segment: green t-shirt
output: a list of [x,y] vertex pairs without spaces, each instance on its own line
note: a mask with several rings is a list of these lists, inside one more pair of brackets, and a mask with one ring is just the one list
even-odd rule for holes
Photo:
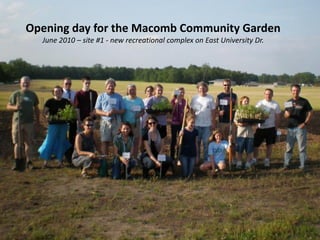
[[20,101],[22,108],[20,111],[15,111],[13,115],[13,121],[18,121],[19,112],[20,114],[20,122],[23,123],[32,123],[34,120],[34,107],[38,106],[39,104],[39,100],[37,96],[34,92],[29,90],[25,91],[22,91],[18,90],[14,92],[13,92],[9,99],[9,103],[13,105],[16,105],[18,101]]

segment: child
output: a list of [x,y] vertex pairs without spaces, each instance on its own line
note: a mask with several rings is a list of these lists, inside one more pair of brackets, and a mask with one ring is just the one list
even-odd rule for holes
[[132,168],[135,167],[136,163],[134,159],[133,158],[133,152],[134,140],[131,125],[127,122],[123,122],[120,127],[118,135],[115,136],[113,140],[114,150],[114,156],[112,170],[112,178],[115,179],[120,179],[121,177],[121,168],[123,167],[125,171],[125,178],[128,179],[132,179],[132,176],[130,174]]
[[186,119],[186,127],[180,132],[179,136],[182,137],[182,140],[180,148],[181,148],[180,153],[180,158],[182,166],[182,178],[190,179],[190,177],[192,177],[193,172],[195,163],[198,163],[199,159],[198,156],[198,152],[197,141],[198,131],[194,128],[195,126],[195,117],[191,115],[189,115]]
[[[236,155],[237,161],[236,168],[238,169],[242,169],[242,155],[244,151],[246,151],[247,159],[245,167],[247,169],[251,168],[255,163],[257,161],[253,159],[253,154],[254,150],[253,143],[254,137],[252,125],[247,123],[243,123],[239,122],[239,111],[237,110],[235,114],[234,121],[237,127],[236,149]],[[240,98],[240,105],[248,105],[249,103],[249,98],[250,97],[244,96]]]
[[223,139],[223,135],[221,130],[214,130],[209,138],[208,154],[209,158],[209,159],[200,166],[200,170],[205,172],[209,170],[212,170],[212,175],[215,175],[218,170],[222,171],[226,168],[225,157],[227,151],[228,153],[231,149],[232,136],[230,134],[228,141],[224,140]]

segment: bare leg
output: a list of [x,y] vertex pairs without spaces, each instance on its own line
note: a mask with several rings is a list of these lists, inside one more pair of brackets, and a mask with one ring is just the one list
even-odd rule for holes
[[271,159],[272,151],[272,146],[273,148],[272,144],[268,145],[267,144],[266,153],[266,158]]

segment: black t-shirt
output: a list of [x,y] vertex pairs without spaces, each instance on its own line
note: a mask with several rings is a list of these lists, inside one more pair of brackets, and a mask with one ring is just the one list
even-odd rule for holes
[[[219,115],[219,122],[225,123],[229,123],[230,119],[229,120],[230,102],[230,93],[225,93],[223,92],[217,95],[217,101],[216,105],[218,106],[218,110],[224,110],[224,115],[222,116]],[[237,95],[234,93],[232,93],[232,104],[234,107],[237,101]],[[232,119],[234,117],[235,111],[233,111],[232,115]],[[233,122],[233,119],[232,120]]]
[[[62,100],[57,100],[53,98],[52,98],[48,100],[47,100],[45,104],[45,108],[46,106],[49,110],[49,114],[50,116],[57,115],[58,111],[64,109],[67,105],[71,105],[70,101],[64,98],[60,99]],[[51,123],[57,123],[61,122],[62,123],[61,121],[56,121],[52,120],[48,122]]]
[[293,128],[297,127],[304,122],[305,122],[306,118],[308,112],[312,111],[312,107],[307,99],[300,97],[297,100],[291,99],[286,102],[287,107],[284,109],[290,113],[290,117],[288,119],[288,128]]
[[196,155],[196,138],[198,135],[198,131],[195,129],[191,132],[185,129],[184,130],[184,134],[182,139],[181,150],[181,155],[184,155],[190,157],[195,157]]

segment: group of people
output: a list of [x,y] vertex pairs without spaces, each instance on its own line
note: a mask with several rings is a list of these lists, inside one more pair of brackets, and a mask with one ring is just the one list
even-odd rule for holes
[[[70,78],[63,79],[63,86],[55,86],[52,91],[53,96],[44,103],[43,114],[48,123],[48,129],[45,139],[38,150],[40,158],[44,160],[43,168],[47,168],[51,159],[58,159],[58,167],[62,167],[64,159],[74,166],[81,168],[81,176],[89,177],[88,170],[93,167],[101,167],[102,163],[111,151],[112,155],[112,169],[111,174],[113,179],[132,178],[131,169],[141,165],[143,178],[148,178],[150,170],[154,169],[155,174],[161,177],[165,175],[171,167],[173,172],[176,164],[181,166],[181,173],[183,178],[190,179],[193,175],[196,164],[200,164],[199,169],[204,172],[211,171],[213,175],[226,168],[226,153],[228,152],[233,164],[239,169],[252,167],[257,161],[259,146],[265,141],[267,146],[264,166],[269,168],[272,151],[272,146],[276,141],[281,112],[279,104],[273,100],[273,90],[268,88],[264,92],[264,98],[255,105],[264,109],[268,114],[268,118],[254,128],[252,124],[240,122],[237,110],[238,99],[231,87],[231,82],[228,78],[223,81],[223,90],[215,99],[208,92],[208,85],[204,82],[198,82],[197,87],[198,93],[192,97],[190,103],[184,98],[185,90],[182,86],[176,90],[170,102],[163,94],[163,85],[146,86],[144,99],[137,96],[137,90],[134,84],[128,85],[126,97],[115,92],[116,81],[110,77],[105,83],[105,92],[99,94],[90,88],[91,81],[90,77],[82,77],[82,90],[76,92],[71,90],[72,82]],[[33,167],[32,160],[33,133],[38,127],[40,120],[39,100],[35,92],[30,89],[30,78],[24,75],[20,80],[20,89],[12,93],[6,108],[13,111],[12,136],[14,147],[14,163],[13,170],[22,170]],[[294,145],[298,141],[301,170],[305,167],[306,157],[306,126],[310,122],[312,114],[312,108],[307,99],[300,97],[300,85],[291,85],[292,98],[285,103],[284,117],[288,119],[287,145],[284,157],[284,168],[288,169]],[[73,120],[63,121],[54,117],[60,110],[72,106],[76,111],[76,116]],[[165,144],[168,123],[171,123],[171,133],[170,154],[166,153]],[[153,106],[162,102],[167,102],[171,105],[170,109],[154,110]],[[242,96],[239,102],[240,106],[249,104],[249,96]],[[97,140],[95,136],[95,128],[99,133],[100,150],[97,147]],[[242,159],[246,151],[246,162],[243,167]],[[171,122],[167,120],[170,115]],[[235,142],[235,155],[233,148]],[[98,158],[100,163],[96,164]]]

